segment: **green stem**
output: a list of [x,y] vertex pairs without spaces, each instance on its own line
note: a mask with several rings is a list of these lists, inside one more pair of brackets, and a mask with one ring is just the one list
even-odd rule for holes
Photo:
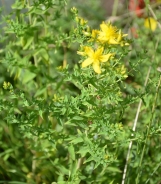
[[[29,13],[29,21],[30,25],[34,24],[34,21],[32,19],[31,13]],[[37,66],[38,61],[36,55],[33,55],[34,61],[35,66]],[[32,47],[33,51],[35,48],[35,39],[34,39]],[[30,9],[30,0],[27,0],[28,9]],[[36,38],[37,41],[37,33],[34,34],[36,35],[32,35]]]
[[143,160],[144,154],[146,149],[146,145],[148,140],[151,127],[151,126],[153,122],[154,114],[156,105],[159,92],[159,88],[161,84],[161,74],[160,76],[156,90],[156,92],[153,105],[152,108],[151,116],[150,121],[148,126],[145,140],[144,145],[143,147],[141,156],[138,168],[138,174],[136,180],[136,184],[140,183],[139,182],[139,181],[141,174],[141,167]]
[[112,12],[112,16],[116,16],[117,15],[118,3],[119,1],[118,0],[114,0],[113,8]]

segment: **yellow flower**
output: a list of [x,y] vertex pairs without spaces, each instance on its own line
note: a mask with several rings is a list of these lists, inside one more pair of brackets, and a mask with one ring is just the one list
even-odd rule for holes
[[10,82],[4,82],[3,84],[3,88],[6,90],[10,90],[8,91],[13,92],[13,87]]
[[73,7],[71,8],[71,12],[73,12],[75,14],[79,13],[78,12],[77,8]]
[[86,20],[82,18],[80,18],[80,25],[82,25],[82,26],[87,24],[87,20]]
[[144,22],[144,26],[147,28],[151,29],[152,31],[156,31],[155,30],[157,26],[157,21],[151,17],[147,18],[146,18]]
[[87,51],[89,47],[87,46],[81,46],[81,50],[84,50],[82,51],[77,51],[77,54],[84,56],[86,56],[88,51]]
[[87,20],[83,19],[82,17],[76,16],[75,18],[76,22],[77,22],[82,26],[86,25],[87,24]]
[[99,31],[97,30],[92,30],[92,34],[91,35],[93,39],[94,37],[94,40],[97,36]]
[[99,31],[98,30],[94,30],[94,28],[90,34],[90,38],[91,37],[88,41],[89,42],[96,41],[98,36]]
[[4,82],[3,84],[3,88],[6,89],[10,88],[11,84],[10,82]]
[[99,48],[95,51],[90,47],[85,47],[84,50],[84,52],[76,52],[79,54],[84,56],[88,56],[88,58],[87,59],[83,61],[82,66],[82,68],[86,67],[92,64],[93,66],[94,71],[99,74],[101,73],[100,64],[100,62],[107,62],[111,57],[111,56],[115,55],[112,53],[108,53],[110,54],[103,55],[103,50],[105,49],[103,47]]
[[120,31],[115,27],[110,24],[112,23],[107,23],[107,24],[104,22],[100,25],[101,31],[99,31],[98,36],[98,41],[102,43],[102,44],[106,43],[111,44],[121,44],[122,42],[123,37],[127,36],[127,34],[122,34],[121,31]]
[[91,37],[92,38],[88,41],[92,41],[96,40],[97,37],[99,32],[98,30],[92,30]]

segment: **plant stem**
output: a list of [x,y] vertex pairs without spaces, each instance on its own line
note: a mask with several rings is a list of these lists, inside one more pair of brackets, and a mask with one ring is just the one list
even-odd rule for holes
[[118,0],[114,0],[113,8],[112,12],[112,16],[116,16],[117,14],[118,4]]
[[[130,153],[132,148],[133,140],[131,140],[129,144],[128,151],[126,158],[126,162],[124,168],[122,180],[122,184],[125,184],[125,181],[127,172],[127,168],[130,156]],[[142,103],[142,100],[140,100],[137,110],[137,111],[134,122],[132,130],[133,130],[135,133],[136,129],[137,124],[140,111]],[[151,65],[148,70],[144,85],[145,88],[146,86],[147,85],[151,70]],[[158,46],[159,40],[158,40],[155,46],[155,52]],[[155,54],[154,56],[153,54],[152,58],[152,62],[153,62]],[[133,137],[134,135],[135,134],[130,135]]]
[[[29,21],[30,25],[34,24],[34,21],[32,19],[31,13],[29,13]],[[37,66],[38,63],[36,55],[35,54],[33,55],[34,61],[35,66]],[[34,51],[35,49],[35,37],[36,39],[37,41],[37,33],[36,35],[35,33],[34,38],[35,36],[32,47],[33,49]],[[30,9],[30,0],[27,0],[28,9]]]
[[151,126],[153,122],[154,115],[155,109],[157,102],[157,100],[159,92],[159,88],[161,84],[161,74],[160,76],[157,87],[156,88],[156,92],[153,105],[152,108],[150,121],[148,126],[145,140],[141,156],[138,169],[138,174],[136,180],[136,184],[140,183],[139,182],[139,180],[141,173],[140,174],[141,166],[143,159],[146,147],[146,144],[148,140]]
[[[161,165],[161,161],[158,165],[150,175],[150,176],[154,176],[153,175],[158,169]],[[145,183],[146,184],[149,182],[150,178],[149,177]]]
[[[130,157],[130,153],[132,148],[133,141],[131,140],[128,148],[128,152],[126,158],[126,163],[124,169],[122,181],[122,184],[126,183],[125,182],[127,170],[128,162]],[[135,133],[136,129],[137,124],[140,111],[142,103],[142,100],[140,100],[139,103],[137,110],[137,111],[134,122],[132,130],[133,130]],[[148,71],[144,85],[144,87],[146,87],[149,77],[151,70],[151,66],[150,66]],[[130,135],[133,137],[134,135],[135,134]]]

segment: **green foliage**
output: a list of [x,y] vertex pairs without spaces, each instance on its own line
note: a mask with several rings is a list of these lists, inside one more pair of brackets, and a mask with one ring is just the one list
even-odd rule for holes
[[[129,144],[134,144],[130,149],[125,183],[157,183],[160,179],[160,136],[161,130],[160,121],[160,88],[161,74],[157,69],[160,65],[160,46],[159,42],[160,30],[153,32],[141,27],[138,39],[130,39],[111,23],[106,24],[101,22],[104,18],[102,13],[96,15],[95,22],[90,19],[99,6],[98,2],[91,1],[94,7],[88,12],[88,6],[92,7],[89,1],[83,5],[75,2],[67,2],[63,0],[45,0],[17,1],[12,5],[12,12],[3,18],[4,25],[1,37],[0,64],[0,82],[1,86],[0,95],[0,183],[41,183],[64,184],[121,183],[126,160]],[[115,31],[108,34],[103,30],[102,25]],[[116,26],[123,28],[124,24],[115,21]],[[132,124],[137,121],[137,130]],[[139,119],[134,117],[138,111]],[[137,20],[138,25],[142,24],[141,20]],[[79,9],[70,8],[74,5]],[[152,42],[147,35],[151,35]],[[87,61],[91,63],[87,67]],[[104,34],[108,37],[106,41]],[[146,77],[148,82],[144,83]],[[142,106],[138,107],[139,102]],[[84,19],[88,19],[89,23]]]

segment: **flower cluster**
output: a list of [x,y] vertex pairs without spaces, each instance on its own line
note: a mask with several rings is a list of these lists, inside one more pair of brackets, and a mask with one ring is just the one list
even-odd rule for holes
[[[129,45],[125,38],[127,35],[128,34],[123,34],[121,30],[118,29],[109,22],[108,23],[102,22],[100,25],[100,30],[94,30],[96,29],[91,30],[87,25],[88,31],[81,31],[87,36],[86,43],[81,44],[81,49],[76,53],[78,54],[82,56],[83,56],[82,68],[92,65],[94,70],[97,74],[100,74],[101,72],[101,67],[102,63],[108,62],[111,58],[112,60],[116,54],[116,52],[111,48],[115,48],[118,46],[125,47],[123,46]],[[88,22],[79,17],[79,22],[77,17],[76,21],[80,23],[80,26],[84,25]],[[83,25],[82,23],[83,21]]]

